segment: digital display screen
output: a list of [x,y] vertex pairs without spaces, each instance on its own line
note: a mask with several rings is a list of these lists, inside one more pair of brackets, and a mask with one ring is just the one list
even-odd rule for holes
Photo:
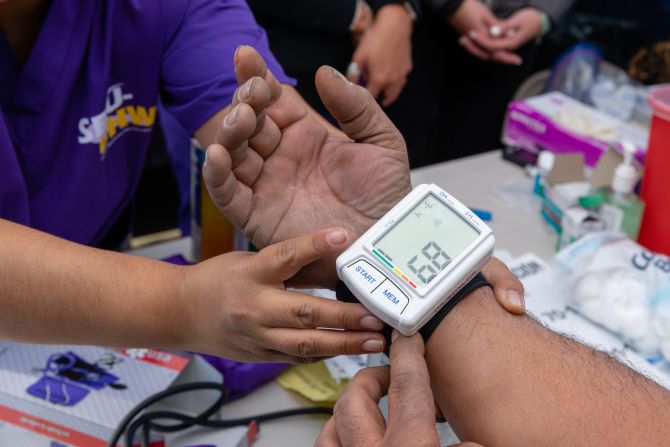
[[479,232],[433,194],[429,194],[389,230],[376,241],[374,248],[385,256],[416,283],[424,286],[428,284],[473,242],[479,236]]

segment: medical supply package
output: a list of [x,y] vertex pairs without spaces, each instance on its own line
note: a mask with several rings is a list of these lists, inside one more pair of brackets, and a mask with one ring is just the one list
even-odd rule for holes
[[586,166],[594,166],[602,155],[612,146],[618,146],[622,140],[630,141],[639,149],[635,157],[643,163],[648,141],[649,129],[639,124],[624,122],[559,92],[551,92],[538,96],[512,102],[508,106],[502,138],[506,145],[523,149],[535,153],[546,150],[556,153],[582,152]]
[[653,253],[623,235],[610,232],[600,232],[588,235],[559,252],[556,256],[556,264],[572,306],[585,317],[617,334],[626,343],[652,362],[670,361],[670,257]]
[[[545,220],[561,235],[563,231],[563,217],[570,209],[578,206],[579,199],[603,188],[608,188],[612,183],[616,169],[624,160],[623,156],[613,148],[609,148],[600,157],[587,178],[586,174],[587,170],[584,161],[584,155],[580,153],[565,153],[555,155],[553,165],[546,178],[546,185],[543,190],[543,197],[541,213]],[[622,215],[610,205],[605,203],[600,206],[599,214],[606,223],[605,230],[620,231]],[[642,166],[636,163],[635,166],[638,172],[640,178],[643,172]]]
[[[148,349],[121,349],[86,346],[42,345],[0,342],[0,445],[28,447],[105,447],[116,426],[133,407],[146,398],[168,387],[188,364],[189,358],[158,350]],[[157,438],[152,447],[162,446],[163,442]]]

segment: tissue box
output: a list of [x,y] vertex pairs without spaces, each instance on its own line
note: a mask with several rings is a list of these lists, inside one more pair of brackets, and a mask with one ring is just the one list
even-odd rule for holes
[[521,148],[538,154],[541,150],[548,150],[557,153],[579,152],[583,154],[586,166],[594,166],[602,155],[612,146],[618,147],[622,140],[629,140],[638,147],[637,160],[643,163],[648,141],[648,129],[638,125],[625,123],[598,110],[573,99],[559,92],[553,92],[509,103],[502,139],[506,145]]

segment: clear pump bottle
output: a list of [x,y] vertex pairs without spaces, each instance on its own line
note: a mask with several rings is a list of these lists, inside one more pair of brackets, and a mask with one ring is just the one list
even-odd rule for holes
[[547,176],[552,169],[555,159],[554,153],[544,150],[539,153],[537,162],[533,188],[533,193],[541,197],[545,197],[546,179]]
[[635,146],[627,141],[622,142],[624,154],[624,161],[616,168],[612,183],[611,191],[607,198],[608,204],[618,210],[620,215],[620,230],[634,240],[637,240],[638,235],[644,209],[644,202],[633,192],[638,180],[638,173],[633,161],[636,150]]

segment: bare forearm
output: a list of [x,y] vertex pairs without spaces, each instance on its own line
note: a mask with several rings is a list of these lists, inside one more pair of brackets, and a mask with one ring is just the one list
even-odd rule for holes
[[670,427],[666,422],[670,416],[670,393],[604,354],[562,337],[542,327],[530,318],[510,315],[496,304],[489,289],[480,289],[457,306],[433,335],[427,345],[427,359],[435,396],[442,410],[462,440],[476,441],[488,446],[503,445],[660,445],[670,440]]
[[0,338],[41,343],[76,343],[115,346],[155,346],[168,347],[176,344],[169,325],[175,324],[171,314],[174,310],[175,290],[180,269],[160,262],[127,255],[99,250],[72,243],[4,220],[0,220],[0,311]]

